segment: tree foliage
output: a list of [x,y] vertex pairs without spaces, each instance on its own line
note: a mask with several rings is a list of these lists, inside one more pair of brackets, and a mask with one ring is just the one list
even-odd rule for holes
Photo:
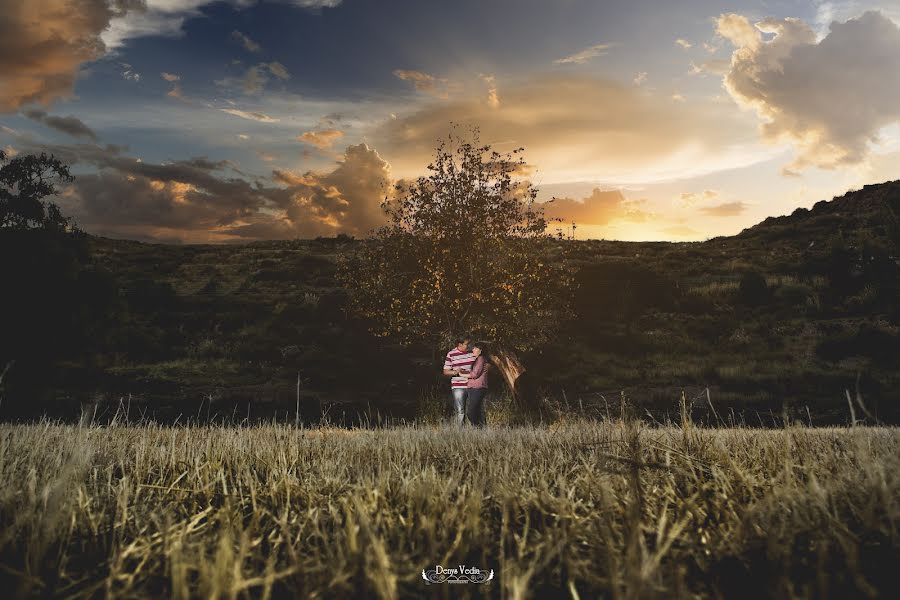
[[[74,180],[67,166],[54,156],[43,153],[39,155],[25,155],[14,157],[0,168],[0,228],[23,229],[40,229],[66,231],[72,227],[70,218],[63,216],[58,206],[54,202],[43,199],[57,194],[56,183],[67,183]],[[7,161],[7,154],[0,150],[0,164]]]
[[518,177],[525,165],[521,148],[502,154],[480,143],[477,129],[469,141],[451,133],[437,145],[434,160],[427,167],[429,173],[412,181],[400,181],[382,203],[389,221],[342,263],[341,278],[351,291],[350,309],[369,320],[376,335],[396,337],[406,343],[423,342],[442,347],[453,334],[466,330],[484,338],[527,350],[553,337],[561,321],[569,312],[573,280],[566,261],[566,244],[548,231],[548,223],[531,182]]
[[[63,215],[56,204],[44,198],[57,193],[56,184],[74,181],[67,166],[55,158],[43,154],[16,156],[0,169],[0,277],[5,293],[0,296],[0,370],[5,373],[0,391],[3,398],[2,416],[7,417],[40,411],[48,407],[35,400],[47,386],[64,378],[62,362],[80,364],[85,375],[84,387],[98,386],[102,356],[112,331],[111,325],[118,303],[118,289],[115,279],[108,270],[92,261],[88,236],[71,224],[71,219]],[[6,161],[6,155],[0,151],[0,162]]]

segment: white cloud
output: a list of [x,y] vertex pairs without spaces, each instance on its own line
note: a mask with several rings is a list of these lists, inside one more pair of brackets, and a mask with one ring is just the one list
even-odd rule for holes
[[599,43],[586,48],[569,56],[554,60],[554,64],[583,64],[596,57],[608,54],[608,50],[616,44],[610,43]]
[[730,60],[720,59],[712,59],[710,60],[703,61],[699,64],[692,61],[690,63],[690,68],[687,74],[694,75],[704,75],[711,74],[723,76],[729,71],[731,64]]
[[[184,20],[202,15],[201,8],[218,0],[145,0],[145,8],[141,10],[131,10],[111,21],[101,37],[107,48],[113,50],[121,47],[130,39],[147,36],[181,36]],[[313,10],[338,6],[342,0],[276,0],[284,3],[291,4],[300,8]],[[256,4],[256,0],[223,0],[236,8],[244,8]]]
[[[833,22],[827,35],[819,41],[811,26],[801,20],[768,18],[754,24],[741,15],[722,15],[717,22],[717,32],[736,46],[725,80],[726,89],[739,104],[753,108],[764,121],[760,129],[766,140],[792,142],[798,154],[790,170],[796,170],[811,165],[828,168],[857,163],[867,159],[870,143],[876,140],[881,129],[900,120],[900,27],[879,12],[869,12],[843,23]],[[763,34],[774,34],[767,40]]]
[[274,123],[279,122],[279,119],[271,117],[263,113],[258,112],[246,111],[235,109],[230,109],[222,108],[221,111],[231,115],[246,119],[264,123]]

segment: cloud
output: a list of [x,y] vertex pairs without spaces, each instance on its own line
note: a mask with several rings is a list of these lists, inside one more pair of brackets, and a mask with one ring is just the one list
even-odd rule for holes
[[238,88],[246,94],[256,95],[262,92],[269,80],[269,74],[273,75],[279,79],[284,80],[289,79],[290,75],[284,65],[278,62],[261,62],[247,70],[242,78],[226,77],[220,80],[216,80],[214,84],[227,88]]
[[274,123],[279,122],[279,119],[271,117],[263,113],[257,112],[238,110],[240,109],[232,109],[222,108],[221,111],[231,115],[254,121],[265,123]]
[[324,126],[333,127],[339,122],[345,119],[345,115],[341,113],[337,112],[333,112],[320,117],[319,122],[320,126]]
[[336,129],[328,129],[317,131],[307,131],[297,137],[298,140],[315,146],[320,149],[325,149],[330,148],[333,143],[344,136],[344,132]]
[[697,64],[691,60],[690,65],[691,69],[687,72],[692,75],[702,75],[711,74],[721,76],[726,75],[731,68],[731,64],[730,60],[722,59],[710,59]]
[[303,8],[310,9],[333,8],[339,6],[342,2],[342,0],[280,0],[282,1]]
[[482,81],[484,81],[487,86],[487,104],[493,108],[499,107],[500,103],[495,77],[492,75],[488,75],[480,74],[479,76]]
[[687,238],[696,239],[701,236],[701,232],[682,224],[667,227],[661,230],[665,233],[677,238]]
[[414,70],[410,70],[394,69],[393,75],[402,80],[411,82],[416,90],[438,97],[447,99],[448,95],[448,80],[435,77],[426,73]]
[[526,149],[526,158],[559,181],[572,180],[604,181],[613,184],[651,181],[673,177],[687,177],[757,161],[758,137],[752,122],[729,106],[699,98],[689,103],[674,103],[665,95],[644,93],[633,86],[580,74],[541,74],[505,86],[500,107],[491,107],[484,100],[482,91],[459,97],[451,101],[426,105],[384,121],[370,133],[373,145],[390,161],[393,169],[404,177],[420,174],[433,155],[436,140],[445,137],[451,122],[464,127],[479,126],[483,141],[501,140]]
[[796,170],[812,165],[828,169],[861,162],[867,158],[869,142],[874,141],[883,127],[900,121],[900,39],[900,27],[880,13],[871,11],[842,23],[832,22],[828,34],[818,41],[815,31],[802,20],[768,18],[753,24],[744,16],[732,14],[719,16],[715,31],[735,46],[725,84],[730,95],[741,105],[755,109],[763,122],[761,129],[763,137],[770,141],[788,140],[797,149],[797,157],[789,169]]
[[566,223],[574,221],[579,225],[606,225],[613,221],[620,220],[638,222],[645,222],[654,215],[640,208],[641,202],[627,200],[620,190],[606,191],[595,188],[590,196],[581,200],[576,200],[569,198],[558,198],[543,204],[545,216],[549,219],[561,219]]
[[692,48],[693,44],[687,40],[680,38],[679,38],[675,40],[675,44],[679,46],[684,49],[688,49]]
[[19,1],[9,2],[5,0],[0,10],[0,112],[14,112],[22,106],[33,102],[48,106],[56,99],[71,96],[80,65],[100,57],[105,50],[100,35],[115,14],[117,3],[111,4],[105,0],[65,0]]
[[164,80],[173,84],[171,89],[167,92],[166,96],[182,100],[184,100],[180,84],[178,82],[182,79],[179,75],[166,72],[161,72],[161,76]]
[[[183,35],[183,24],[187,19],[203,16],[202,7],[213,4],[219,0],[114,0],[115,2],[137,8],[124,13],[110,21],[109,27],[102,34],[103,41],[109,49],[117,49],[123,46],[131,39],[149,36],[162,36],[175,37]],[[315,12],[323,8],[338,6],[342,0],[276,0],[284,4],[288,4]],[[238,10],[256,5],[257,0],[221,0]]]
[[748,205],[740,201],[736,202],[732,202],[724,203],[713,206],[699,208],[700,212],[706,215],[711,216],[727,217],[728,216],[736,216],[742,213],[747,209]]
[[143,239],[194,241],[222,241],[227,239],[227,229],[257,213],[259,209],[270,204],[266,188],[256,186],[239,177],[224,177],[218,173],[234,165],[229,161],[212,161],[202,157],[162,164],[145,162],[124,155],[121,147],[80,144],[73,146],[54,146],[46,149],[68,164],[89,164],[97,169],[96,173],[79,174],[74,183],[60,200],[60,206],[88,231],[96,234]]
[[[0,21],[0,113],[12,112],[29,103],[39,103],[46,107],[57,99],[71,96],[81,66],[125,45],[129,39],[151,35],[181,36],[183,22],[188,18],[202,15],[201,9],[215,0],[3,0]],[[341,0],[280,0],[298,7],[312,11],[339,5]],[[256,4],[255,0],[225,0],[239,10]],[[136,82],[141,75],[127,69],[123,76]]]
[[257,53],[261,51],[261,46],[246,35],[234,29],[231,34],[232,39],[242,44],[246,50],[253,53]]
[[365,144],[347,147],[344,156],[335,169],[328,173],[308,172],[301,174],[279,170],[273,171],[273,178],[285,187],[269,194],[279,212],[273,216],[261,216],[252,223],[232,229],[230,234],[257,239],[308,237],[346,233],[362,237],[386,221],[380,204],[390,191],[391,174],[389,164]]
[[139,82],[141,78],[140,74],[132,70],[131,65],[126,63],[120,63],[123,68],[122,77],[127,80],[137,82]]
[[682,202],[688,205],[691,205],[701,200],[709,200],[718,197],[719,193],[714,190],[707,189],[702,192],[685,192],[681,193],[680,198]]
[[633,83],[638,86],[642,85],[646,81],[648,76],[648,72],[638,72],[633,79]]
[[166,242],[220,242],[334,235],[341,232],[362,236],[385,222],[381,202],[390,189],[391,176],[389,166],[375,151],[364,144],[348,147],[335,168],[324,171],[309,171],[302,174],[280,170],[272,171],[271,184],[225,175],[226,169],[235,169],[231,161],[216,161],[201,157],[161,164],[142,162],[123,154],[121,147],[81,144],[43,147],[69,164],[89,164],[98,170],[94,173],[81,174],[60,199],[61,208],[89,232],[100,235]]
[[264,65],[258,65],[248,69],[242,83],[242,88],[245,93],[250,94],[257,94],[261,92],[268,79],[263,71]]
[[279,62],[271,62],[269,63],[264,63],[267,68],[268,68],[269,72],[280,79],[285,80],[290,78],[290,75],[285,67]]
[[607,54],[608,49],[616,44],[611,43],[598,43],[573,54],[553,61],[554,64],[583,64],[598,56],[603,56]]
[[48,115],[45,111],[35,109],[25,111],[25,116],[32,120],[39,122],[51,128],[77,138],[84,137],[96,141],[98,137],[95,132],[86,125],[79,119],[73,116],[61,117]]

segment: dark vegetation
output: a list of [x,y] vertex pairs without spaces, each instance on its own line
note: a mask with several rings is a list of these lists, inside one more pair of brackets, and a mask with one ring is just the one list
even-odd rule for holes
[[[334,421],[350,415],[415,417],[424,398],[443,398],[446,381],[439,377],[440,358],[429,345],[407,347],[369,333],[369,323],[346,316],[347,294],[335,280],[338,258],[364,242],[345,237],[229,245],[160,245],[44,231],[1,231],[4,329],[0,370],[11,364],[2,379],[0,419],[18,419],[48,414],[76,419],[84,403],[95,398],[98,417],[127,409],[130,418],[273,418],[293,421],[299,382],[303,420],[318,418],[322,407]],[[569,245],[576,270],[575,317],[561,325],[560,336],[523,356],[537,387],[559,407],[596,414],[618,409],[622,400],[647,419],[675,418],[683,392],[699,420],[781,424],[785,417],[821,424],[847,422],[847,394],[864,399],[866,414],[856,407],[861,419],[900,423],[900,268],[898,264],[900,180],[867,187],[784,217],[771,218],[737,235],[696,243],[643,243],[553,240],[549,245]]]

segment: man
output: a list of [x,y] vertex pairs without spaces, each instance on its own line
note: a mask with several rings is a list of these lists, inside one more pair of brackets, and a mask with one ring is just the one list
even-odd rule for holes
[[470,336],[465,335],[455,338],[456,346],[447,353],[443,369],[444,376],[451,377],[451,391],[453,399],[455,414],[455,422],[459,425],[464,424],[468,384],[468,375],[476,359],[473,353],[469,351]]

